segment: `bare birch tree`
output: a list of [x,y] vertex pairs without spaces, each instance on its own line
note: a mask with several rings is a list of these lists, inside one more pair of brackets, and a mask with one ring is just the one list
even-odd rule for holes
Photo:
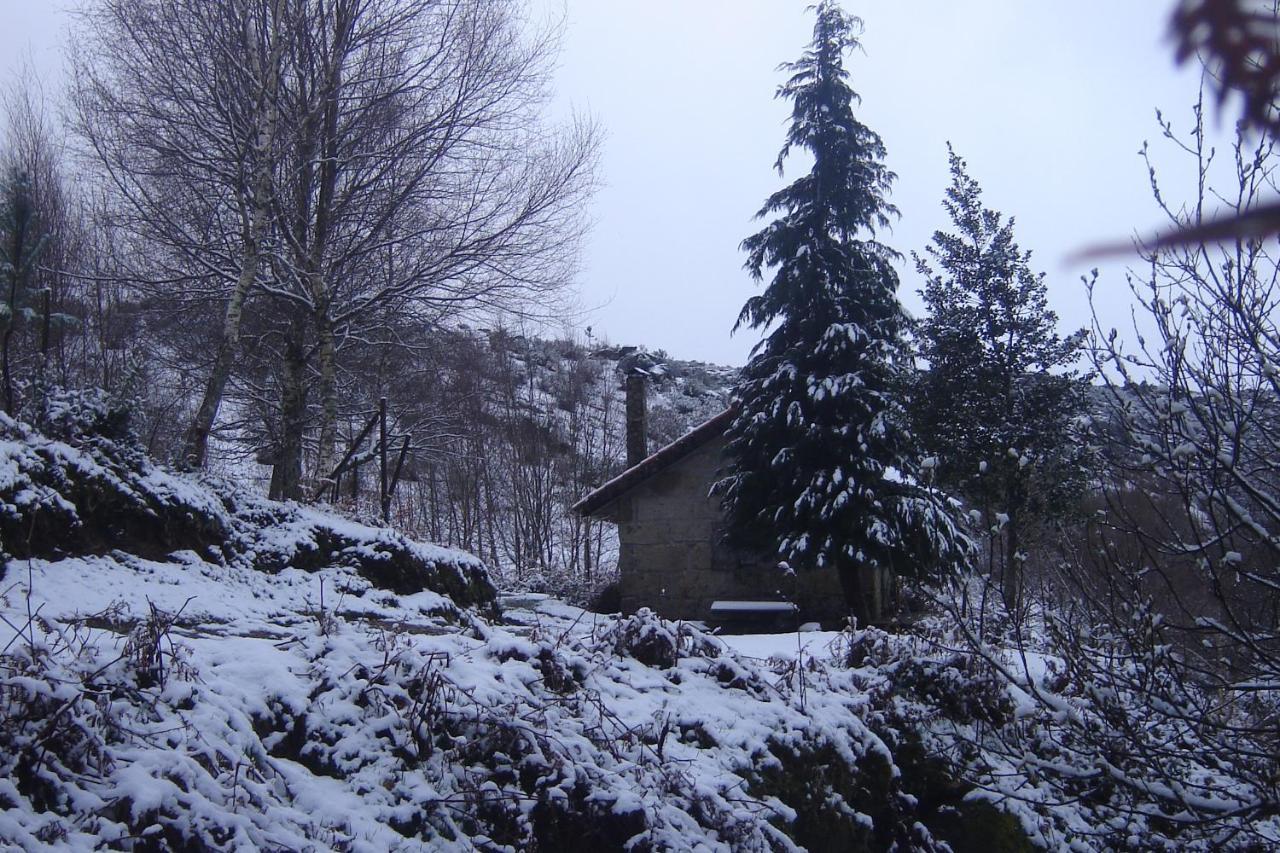
[[80,126],[117,188],[130,225],[168,250],[140,276],[151,289],[178,290],[182,298],[222,304],[223,328],[203,398],[189,429],[186,456],[198,464],[225,389],[242,328],[245,299],[257,299],[258,351],[274,358],[278,431],[274,492],[299,497],[309,434],[314,436],[314,469],[322,478],[332,463],[339,410],[342,348],[388,308],[432,319],[484,307],[510,308],[563,287],[572,270],[584,199],[591,190],[597,135],[589,123],[554,129],[541,121],[555,46],[554,32],[527,34],[517,0],[180,0],[176,2],[105,0],[89,14],[75,85]]
[[[581,229],[580,203],[591,188],[596,133],[587,125],[556,132],[540,125],[537,113],[545,97],[554,43],[546,34],[528,38],[519,29],[518,5],[506,0],[340,0],[306,5],[286,68],[286,122],[294,131],[284,175],[289,189],[278,194],[285,273],[278,278],[279,296],[309,314],[314,343],[292,350],[314,355],[319,408],[315,471],[322,477],[332,465],[338,405],[338,350],[387,307],[430,320],[483,306],[511,309],[536,294],[541,299],[567,282]],[[289,441],[289,453],[300,453],[301,443]]]
[[235,360],[245,302],[259,274],[267,237],[282,38],[281,18],[287,0],[174,0],[101,0],[85,9],[73,57],[72,101],[78,130],[114,191],[114,224],[130,231],[144,250],[128,260],[128,273],[137,287],[150,296],[221,306],[221,323],[203,392],[188,426],[181,458],[190,465],[203,465],[209,436]]

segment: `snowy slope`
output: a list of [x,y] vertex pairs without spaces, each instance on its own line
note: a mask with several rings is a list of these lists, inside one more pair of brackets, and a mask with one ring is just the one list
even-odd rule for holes
[[642,613],[626,618],[598,616],[546,599],[512,600],[501,618],[483,568],[473,557],[299,507],[256,499],[229,483],[178,474],[154,467],[116,430],[100,400],[70,402],[65,420],[35,428],[0,417],[0,532],[4,533],[0,623],[0,846],[29,849],[233,850],[775,850],[938,846],[894,762],[889,730],[876,732],[867,693],[853,688],[853,672],[806,657],[804,673],[792,660],[769,665],[738,657],[716,637]]
[[[626,620],[598,616],[552,601],[510,612],[507,625],[442,618],[436,593],[397,595],[377,589],[350,567],[273,574],[207,563],[188,552],[160,561],[118,555],[11,562],[0,636],[5,754],[0,841],[31,850],[47,842],[79,850],[142,835],[173,849],[562,849],[592,843],[603,849],[798,850],[794,823],[804,802],[785,802],[786,785],[770,795],[766,777],[806,751],[819,750],[848,773],[861,766],[886,775],[892,766],[889,747],[862,722],[866,699],[851,691],[810,689],[805,701],[772,672],[735,657],[715,638],[642,614]],[[871,836],[877,819],[849,799],[835,813],[846,812],[849,837]],[[894,818],[881,832],[912,833],[911,822]],[[891,815],[908,804],[870,801]]]
[[[1276,816],[1243,814],[1215,826],[1167,816],[1140,786],[1109,783],[1072,740],[1080,726],[1111,726],[1088,687],[1062,677],[1060,661],[1032,650],[1024,662],[998,648],[964,652],[954,625],[926,618],[907,636],[873,630],[722,638],[642,612],[628,617],[592,614],[540,594],[498,596],[476,557],[295,505],[270,503],[224,481],[179,474],[153,466],[111,424],[108,411],[91,399],[72,404],[38,429],[0,417],[0,849],[293,850],[951,850],[1263,849],[1280,840]],[[1177,784],[1223,780],[1221,798],[1237,797],[1226,769],[1205,765],[1190,751],[1171,753],[1165,772]]]

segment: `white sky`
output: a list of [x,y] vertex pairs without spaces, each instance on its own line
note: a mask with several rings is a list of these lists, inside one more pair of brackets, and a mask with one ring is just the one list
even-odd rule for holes
[[[1137,151],[1144,139],[1158,140],[1153,110],[1158,106],[1181,127],[1187,126],[1199,76],[1188,68],[1175,72],[1166,31],[1170,0],[1077,0],[1068,4],[1006,0],[846,0],[844,7],[865,20],[864,52],[848,59],[854,89],[864,97],[858,114],[887,144],[889,166],[900,175],[892,197],[903,219],[883,240],[906,255],[923,249],[934,229],[948,226],[940,202],[948,181],[945,142],[950,139],[984,188],[986,204],[1016,217],[1018,241],[1048,275],[1051,302],[1069,328],[1088,321],[1080,277],[1089,264],[1067,265],[1073,251],[1161,225]],[[535,13],[567,16],[556,109],[591,112],[607,129],[602,176],[579,285],[586,313],[577,324],[593,326],[595,337],[665,349],[677,357],[741,364],[758,335],[750,330],[728,333],[744,300],[754,292],[737,244],[756,228],[751,217],[768,194],[783,184],[771,167],[783,137],[788,105],[774,100],[778,64],[796,58],[811,37],[807,0],[531,0]],[[0,53],[12,67],[26,55],[57,87],[67,0],[0,0]],[[1124,324],[1123,263],[1104,266],[1103,290],[1110,296],[1108,324]],[[902,299],[917,310],[919,280],[908,257],[902,266]]]
[[[1051,305],[1071,329],[1089,318],[1079,277],[1090,265],[1066,263],[1081,248],[1160,226],[1138,150],[1144,138],[1156,141],[1155,106],[1186,128],[1199,73],[1174,67],[1166,28],[1171,2],[1096,0],[1046,3],[1008,0],[845,0],[845,8],[865,20],[864,52],[847,60],[854,88],[864,99],[857,115],[886,141],[888,165],[900,176],[892,197],[903,217],[884,241],[904,254],[901,296],[910,309],[917,310],[919,281],[908,253],[923,250],[934,230],[949,226],[940,202],[949,180],[945,141],[952,142],[984,189],[986,204],[1016,217],[1019,243],[1048,275]],[[737,244],[757,227],[750,219],[768,194],[783,184],[771,167],[782,140],[789,105],[773,100],[778,64],[796,58],[811,37],[812,18],[799,0],[543,0],[549,9],[567,9],[568,25],[558,89],[561,100],[597,115],[609,132],[595,222],[582,277],[583,298],[600,306],[590,321],[617,343],[640,343],[685,357],[740,364],[759,336],[749,329],[728,335],[743,301],[754,291]],[[1125,323],[1123,262],[1106,266],[1101,288],[1118,298],[1108,307],[1108,325]]]

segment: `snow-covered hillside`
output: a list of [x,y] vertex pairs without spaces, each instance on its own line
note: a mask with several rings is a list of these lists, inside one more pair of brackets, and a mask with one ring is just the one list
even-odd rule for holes
[[[104,400],[67,396],[49,405],[38,428],[0,417],[0,847],[27,850],[837,850],[1260,849],[1280,836],[1273,814],[1241,814],[1214,825],[1160,811],[1161,790],[1083,749],[1080,732],[1116,728],[1116,703],[1068,677],[1070,663],[1025,647],[1023,656],[987,646],[967,651],[955,624],[929,617],[901,635],[876,631],[722,638],[642,612],[627,617],[592,613],[539,594],[499,594],[476,557],[311,509],[266,501],[230,482],[169,472],[147,461]],[[1249,795],[1225,769],[1186,747],[1169,753],[1162,772],[1183,791],[1218,786],[1223,803]],[[1166,743],[1168,731],[1125,734]]]
[[229,483],[160,470],[135,450],[102,400],[68,398],[36,429],[0,416],[0,520],[5,552],[0,614],[0,844],[22,849],[263,850],[742,850],[932,848],[958,829],[957,813],[1019,835],[1012,821],[984,804],[962,802],[963,788],[921,804],[921,756],[904,765],[895,755],[904,742],[858,682],[866,675],[833,663],[846,652],[829,641],[769,662],[750,659],[692,625],[664,622],[645,611],[627,618],[592,614],[541,596],[509,597],[501,614],[482,565],[471,556],[292,505],[266,502]]

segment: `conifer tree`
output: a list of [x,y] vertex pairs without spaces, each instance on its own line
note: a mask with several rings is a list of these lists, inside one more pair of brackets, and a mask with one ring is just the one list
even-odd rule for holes
[[923,451],[937,459],[936,483],[970,502],[992,539],[989,555],[993,575],[1000,577],[1006,602],[1015,608],[1022,590],[1023,535],[1032,521],[1063,510],[1084,488],[1090,449],[1078,430],[1086,408],[1087,381],[1069,368],[1079,357],[1085,332],[1059,337],[1056,314],[1048,308],[1044,274],[1031,271],[1029,251],[1022,251],[1013,238],[1014,220],[983,206],[980,185],[966,173],[964,160],[948,147],[952,180],[943,203],[956,232],[936,231],[926,257],[915,256],[918,272],[926,279],[922,294],[928,313],[917,328],[919,356],[928,366],[916,385],[913,425]]
[[[12,361],[15,334],[23,323],[38,317],[37,300],[39,294],[31,286],[33,268],[43,242],[38,215],[28,174],[11,168],[0,188],[0,391],[3,395],[3,410],[10,415],[16,414],[18,405]],[[49,313],[46,301],[44,315]]]
[[856,119],[843,55],[857,46],[861,23],[830,0],[817,4],[813,42],[798,61],[781,66],[789,76],[776,95],[792,102],[791,125],[775,167],[782,173],[784,161],[795,147],[810,153],[813,169],[767,199],[756,218],[773,220],[743,243],[751,276],[761,282],[769,269],[774,276],[762,292],[747,301],[735,325],[772,330],[755,348],[734,392],[738,413],[728,431],[728,467],[715,489],[725,503],[730,539],[744,545],[774,547],[781,558],[796,567],[837,571],[852,614],[864,625],[884,619],[895,573],[917,573],[960,558],[965,546],[936,494],[919,487],[898,382],[909,357],[903,337],[908,320],[896,296],[895,252],[874,238],[897,211],[886,197],[895,176],[882,163],[885,151],[879,136]]

